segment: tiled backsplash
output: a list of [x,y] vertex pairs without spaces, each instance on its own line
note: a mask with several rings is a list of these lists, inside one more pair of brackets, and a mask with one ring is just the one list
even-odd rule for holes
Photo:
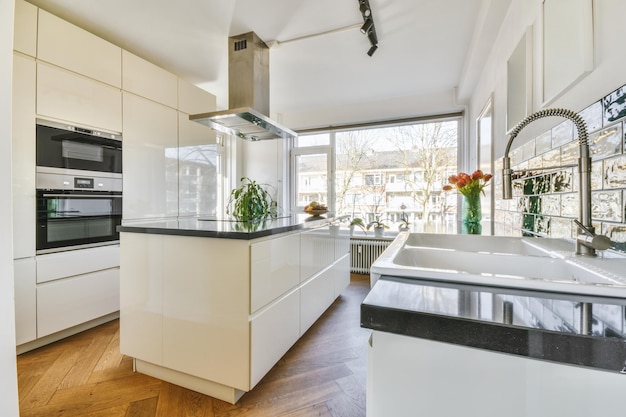
[[[513,200],[502,200],[502,158],[495,161],[494,183],[495,203],[495,234],[512,236],[533,235],[562,238],[574,238],[576,231],[572,220],[578,218],[579,208],[578,186],[579,176],[577,164],[578,152],[578,141],[573,123],[567,120],[511,151],[511,167],[515,172],[513,186]],[[626,252],[626,161],[624,125],[626,118],[626,86],[623,86],[579,113],[586,123],[592,158],[592,217],[596,231],[610,237],[613,249]]]

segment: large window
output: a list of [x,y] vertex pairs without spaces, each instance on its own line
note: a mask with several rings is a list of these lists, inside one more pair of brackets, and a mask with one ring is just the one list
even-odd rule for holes
[[297,211],[313,200],[324,202],[339,215],[362,218],[366,222],[379,218],[391,225],[407,218],[415,230],[455,232],[457,195],[441,190],[450,175],[457,172],[457,149],[460,118],[422,121],[417,123],[333,131],[311,135],[301,135],[297,140],[292,159],[295,189],[294,202]]

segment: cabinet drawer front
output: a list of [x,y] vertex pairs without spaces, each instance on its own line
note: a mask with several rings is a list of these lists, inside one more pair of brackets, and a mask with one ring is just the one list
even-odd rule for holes
[[37,282],[40,283],[116,267],[120,266],[120,260],[119,245],[107,246],[42,255],[36,256],[37,264]]
[[335,270],[331,268],[319,275],[314,279],[306,283],[301,289],[301,296],[300,327],[301,334],[303,334],[321,315],[332,303],[335,297]]
[[260,380],[277,362],[299,338],[300,334],[299,311],[299,291],[295,291],[251,321],[251,361],[250,388],[254,387]]
[[74,326],[114,312],[119,310],[119,268],[111,269],[64,279],[39,285],[37,289],[37,336],[42,337]]
[[300,240],[300,234],[294,234],[263,241],[251,245],[251,314],[299,284]]
[[122,99],[120,90],[97,81],[39,62],[37,66],[37,113],[41,115],[117,132],[122,132]]
[[305,281],[329,265],[333,263],[335,257],[334,240],[328,226],[301,233],[301,267],[300,274],[301,282]]

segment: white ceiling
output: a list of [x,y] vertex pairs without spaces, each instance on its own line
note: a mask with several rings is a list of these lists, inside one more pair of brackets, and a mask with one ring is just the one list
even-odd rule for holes
[[[267,43],[274,44],[270,50],[270,96],[272,113],[299,112],[331,106],[348,106],[354,103],[381,102],[409,97],[435,97],[440,94],[451,98],[459,84],[472,85],[477,76],[474,64],[485,58],[490,49],[479,46],[489,43],[496,34],[510,0],[370,0],[380,47],[372,57],[368,57],[369,41],[358,29],[362,21],[357,0],[116,0],[27,0],[32,3],[98,35],[216,94],[219,109],[227,108],[227,37],[254,30]],[[327,31],[331,33],[310,37]]]

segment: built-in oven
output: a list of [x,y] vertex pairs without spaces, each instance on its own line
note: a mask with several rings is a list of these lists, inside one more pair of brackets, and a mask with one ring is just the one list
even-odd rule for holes
[[119,243],[119,234],[116,227],[121,224],[122,214],[122,148],[120,135],[38,120],[37,126],[36,209],[36,249],[38,254]]

